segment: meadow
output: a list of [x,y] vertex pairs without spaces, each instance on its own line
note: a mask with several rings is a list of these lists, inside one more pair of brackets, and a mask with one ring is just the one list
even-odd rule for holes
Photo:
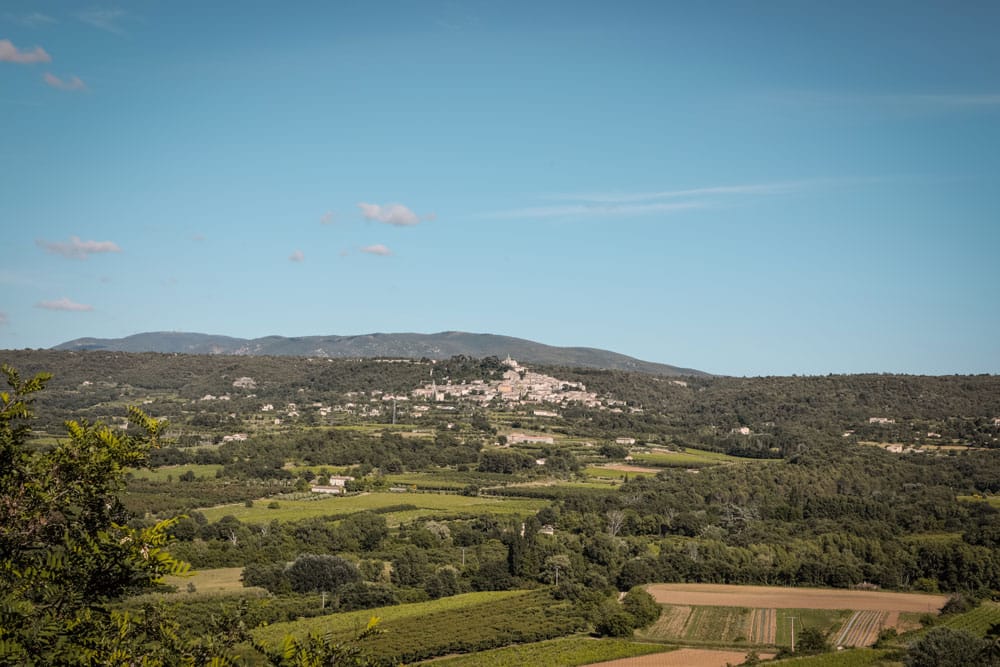
[[[529,499],[463,496],[453,494],[373,492],[347,496],[317,495],[304,499],[260,499],[253,501],[249,507],[244,504],[233,504],[210,507],[199,510],[209,521],[216,521],[224,516],[233,516],[245,523],[266,523],[274,519],[281,521],[293,521],[310,518],[334,515],[346,515],[359,512],[383,510],[396,506],[416,506],[396,514],[391,512],[385,515],[391,525],[420,516],[425,517],[464,515],[475,515],[480,513],[503,514],[532,514],[546,505],[545,501]],[[271,508],[272,502],[277,502],[278,508]]]

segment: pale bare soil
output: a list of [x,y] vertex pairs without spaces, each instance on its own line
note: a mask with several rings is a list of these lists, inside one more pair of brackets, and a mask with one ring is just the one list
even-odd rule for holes
[[[744,651],[732,651],[684,648],[675,651],[597,663],[590,667],[724,667],[728,664],[738,665],[742,663],[748,654]],[[775,654],[759,654],[762,659],[770,659]]]
[[660,604],[707,606],[737,606],[767,608],[870,610],[874,611],[937,612],[947,600],[946,596],[873,591],[726,585],[720,584],[653,584],[645,587]]
[[623,464],[605,464],[597,467],[624,472],[649,473],[656,473],[660,472],[661,468],[654,468]]

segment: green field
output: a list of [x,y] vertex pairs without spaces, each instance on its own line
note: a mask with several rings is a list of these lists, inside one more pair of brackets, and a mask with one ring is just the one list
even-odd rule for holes
[[391,663],[414,662],[451,654],[477,652],[514,644],[535,642],[576,633],[586,625],[586,621],[575,613],[571,603],[555,600],[545,591],[528,590],[463,594],[433,601],[336,614],[291,622],[277,623],[252,631],[255,638],[277,647],[285,635],[329,634],[336,639],[349,639],[359,633],[373,616],[378,618],[381,634],[363,643],[363,648],[382,661]]
[[446,516],[458,514],[533,514],[546,505],[543,500],[511,498],[474,497],[451,494],[375,492],[350,496],[323,496],[316,494],[315,499],[289,500],[279,500],[279,509],[268,509],[269,499],[255,500],[252,507],[236,504],[211,507],[200,510],[209,521],[216,521],[224,516],[231,515],[244,522],[253,523],[265,523],[275,519],[282,521],[294,521],[309,518],[332,515],[345,515],[358,512],[382,509],[402,505],[415,505],[417,509],[404,511],[398,518],[392,513],[386,515],[390,525],[419,516]]
[[687,448],[684,452],[652,451],[647,452],[635,451],[631,454],[635,464],[665,467],[700,467],[725,463],[756,461],[762,461],[762,459],[747,459],[710,451]]
[[176,576],[168,576],[163,579],[165,584],[176,586],[179,594],[187,592],[188,584],[194,584],[197,593],[225,593],[242,592],[250,590],[260,591],[264,589],[244,588],[241,579],[243,567],[233,567],[198,570],[191,570],[188,575]]
[[180,476],[190,471],[194,472],[196,478],[216,479],[216,473],[224,467],[220,464],[184,464],[186,465],[167,466],[151,469],[129,469],[128,472],[138,479],[146,479],[165,482],[171,479],[178,481]]
[[883,649],[852,649],[831,653],[827,653],[814,656],[795,658],[765,663],[788,667],[872,667],[886,665],[900,665],[899,662],[888,661],[892,651]]
[[964,613],[942,618],[941,624],[958,630],[964,630],[980,637],[984,637],[989,629],[995,624],[1000,623],[1000,603],[986,601],[974,609]]
[[525,665],[545,665],[549,667],[570,667],[675,650],[671,647],[658,644],[641,643],[619,639],[598,639],[582,636],[575,636],[509,647],[420,663],[425,666],[438,665],[445,667],[521,667]]

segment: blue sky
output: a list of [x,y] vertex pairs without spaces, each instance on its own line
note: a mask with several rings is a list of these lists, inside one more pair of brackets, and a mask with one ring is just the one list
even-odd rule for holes
[[81,336],[115,337],[160,329],[246,336],[457,330],[506,334],[556,345],[590,346],[721,374],[770,375],[859,372],[1000,373],[1000,5],[993,2],[605,2],[180,2],[62,3],[6,1],[0,9],[0,348],[47,347]]

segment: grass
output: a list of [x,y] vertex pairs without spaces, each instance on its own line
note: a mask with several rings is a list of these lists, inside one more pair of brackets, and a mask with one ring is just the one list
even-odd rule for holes
[[421,663],[425,667],[431,665],[446,667],[520,667],[524,665],[545,665],[549,667],[570,667],[664,652],[675,649],[659,644],[640,643],[621,639],[595,639],[583,636],[574,636],[540,642],[508,647]]
[[180,476],[190,471],[194,472],[196,478],[204,478],[215,479],[217,472],[224,467],[220,464],[184,464],[186,465],[167,466],[151,469],[129,469],[129,472],[135,477],[141,479],[146,479],[165,482],[171,479],[178,481]]
[[178,587],[178,594],[187,593],[188,584],[194,584],[197,593],[211,593],[215,594],[241,592],[248,590],[244,588],[241,581],[242,567],[195,570],[185,576],[168,576],[164,578],[164,583]]
[[995,507],[1000,508],[1000,496],[986,496],[986,497],[979,495],[961,495],[957,496],[957,500],[967,502],[985,502]]
[[[351,496],[317,496],[313,499],[293,500],[279,500],[279,509],[268,509],[269,499],[255,500],[251,508],[241,504],[221,505],[200,510],[209,521],[216,521],[226,515],[231,515],[246,523],[264,523],[276,518],[280,521],[294,521],[309,518],[333,515],[344,515],[405,504],[417,506],[417,510],[409,510],[403,513],[408,519],[420,516],[448,516],[458,514],[527,514],[536,512],[546,505],[545,501],[530,499],[462,496],[453,494],[376,492]],[[391,513],[386,515],[389,524],[397,524],[404,519]]]
[[968,612],[944,617],[939,624],[959,630],[964,630],[980,637],[984,637],[989,629],[995,624],[1000,623],[1000,603],[986,601]]
[[787,659],[765,664],[774,664],[783,667],[872,667],[880,665],[897,665],[901,663],[889,661],[889,657],[892,651],[883,649],[852,649],[812,656]]
[[637,464],[666,467],[700,467],[725,463],[756,461],[756,459],[747,459],[716,452],[688,448],[682,452],[666,451],[662,450],[645,452],[641,451],[632,452],[633,461]]

